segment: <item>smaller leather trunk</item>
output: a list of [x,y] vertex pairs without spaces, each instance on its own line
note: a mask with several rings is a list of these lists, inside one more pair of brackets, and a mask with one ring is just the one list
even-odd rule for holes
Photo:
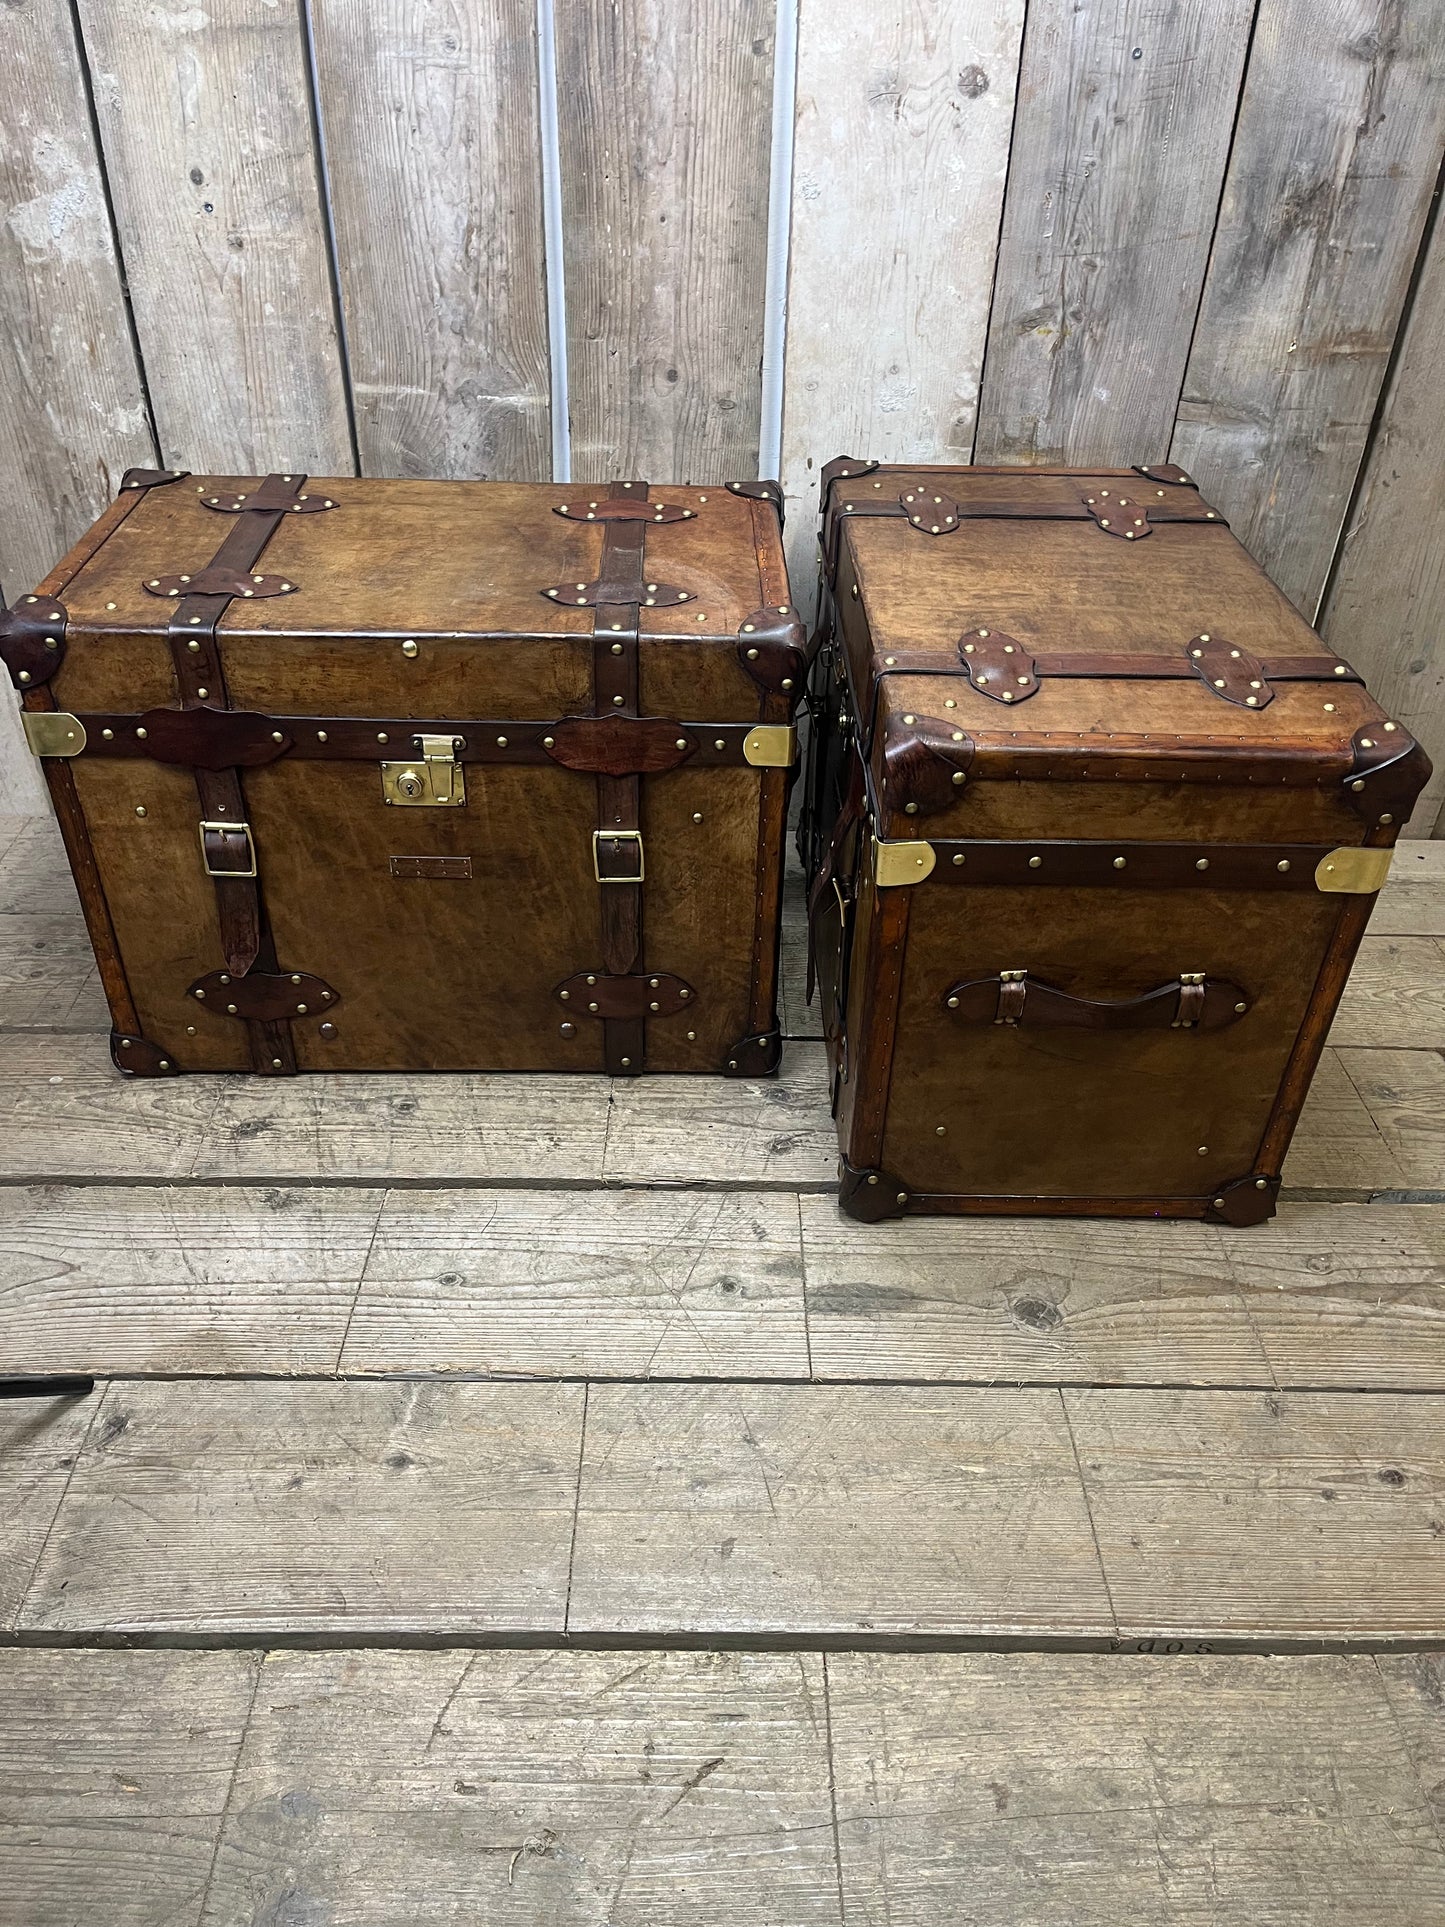
[[1183,471],[1169,466],[1112,471],[888,467],[844,457],[823,469],[821,642],[810,679],[810,760],[802,825],[812,945],[840,1146],[842,1208],[867,1221],[914,1213],[1098,1214],[1256,1222],[1273,1214],[1283,1160],[1396,838],[1430,772],[1424,753],[1265,577]]
[[571,487],[389,480],[206,477],[132,470],[112,507],[39,588],[0,617],[0,652],[20,692],[30,747],[43,761],[114,1018],[113,1061],[136,1076],[194,1071],[483,1070],[770,1073],[779,1059],[776,988],[781,859],[806,649],[783,570],[777,485]]

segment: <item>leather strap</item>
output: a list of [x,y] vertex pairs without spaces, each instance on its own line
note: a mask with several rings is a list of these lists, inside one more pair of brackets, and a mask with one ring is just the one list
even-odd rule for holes
[[1083,997],[1031,977],[1025,970],[1015,969],[950,985],[943,998],[945,1009],[964,1022],[1012,1027],[1026,1023],[1031,1028],[1063,1028],[1108,1031],[1148,1029],[1218,1030],[1238,1022],[1253,1004],[1253,998],[1235,981],[1190,972],[1140,995],[1117,1000]]
[[[639,610],[645,596],[644,552],[647,520],[610,517],[605,520],[599,579],[618,600],[595,604],[593,663],[594,711],[597,716],[639,716]],[[642,875],[644,859],[640,843],[640,780],[636,774],[596,775],[597,821],[596,865],[599,882],[602,965],[608,975],[624,975],[638,968],[642,946]],[[613,1076],[640,1075],[645,1065],[646,1021],[644,1016],[602,1016],[605,1068]],[[648,500],[648,484],[642,480],[610,483],[606,499],[615,502]]]
[[[222,952],[231,976],[242,977],[256,964],[273,974],[278,968],[274,944],[262,906],[251,841],[238,827],[246,822],[246,803],[239,768],[205,769],[194,770],[200,814],[202,850],[215,888]],[[181,708],[229,709],[217,624],[233,597],[228,593],[183,595],[175,603],[168,630]],[[305,475],[269,475],[252,496],[265,506],[240,512],[208,567],[238,574],[251,572],[292,501],[305,486]],[[246,1021],[254,1070],[264,1074],[294,1074],[296,1065],[289,1020],[251,1018]]]

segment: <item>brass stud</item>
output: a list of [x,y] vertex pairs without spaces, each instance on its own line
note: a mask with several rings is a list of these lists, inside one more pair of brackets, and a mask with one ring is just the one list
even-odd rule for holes
[[1357,793],[1363,791],[1365,787],[1363,779],[1357,779],[1351,783],[1350,787],[1352,791]]
[[692,815],[692,821],[696,824],[702,823],[704,819],[702,812],[694,812]]
[[32,679],[31,672],[24,670],[19,670],[17,677],[17,681],[23,684],[28,684]]
[[272,731],[272,740],[279,743],[285,740],[283,732],[279,731]]
[[1242,1001],[1235,1004],[1234,1008],[1235,1014],[1244,1014],[1247,1009],[1247,1003]]
[[228,1004],[227,1007],[228,1014],[237,1014],[237,1007],[233,1004]]
[[1208,1146],[1202,1145],[1197,1148],[1197,1154],[1201,1156],[1208,1155]]
[[867,1181],[871,1185],[877,1185],[879,1181],[877,1174],[870,1174]]
[[1201,858],[1196,860],[1195,865],[1196,870],[1201,871],[1206,871],[1209,867],[1209,858]]
[[1388,733],[1396,731],[1397,725],[1392,721],[1388,721],[1383,725],[1384,731]]
[[135,806],[135,813],[138,817],[145,818],[148,813],[145,805]]
[[657,1001],[652,1001],[649,1005],[649,1009],[655,1012],[660,1010],[660,1003]]
[[896,1201],[900,1206],[907,1202],[907,1192],[899,1192],[896,1197]]
[[965,861],[965,855],[962,853],[956,853],[953,857],[952,861],[955,866],[962,866]]
[[551,736],[543,737],[543,746],[550,749],[555,746],[555,739]]
[[1277,870],[1282,873],[1287,872],[1291,869],[1291,862],[1287,859],[1282,859],[1277,864]]
[[188,650],[192,652],[199,652],[201,645],[198,639],[189,639],[187,643]]
[[508,738],[504,735],[497,736],[497,746],[505,748],[508,744]]
[[935,1134],[941,1137],[946,1135],[946,1126],[940,1125],[935,1128]]
[[408,639],[401,643],[401,653],[408,658],[415,658],[418,654],[418,646],[415,640]]
[[784,690],[791,690],[794,685],[792,678],[783,678],[780,686]]
[[1255,1188],[1260,1189],[1265,1189],[1268,1185],[1268,1179],[1261,1177],[1255,1180]]
[[714,746],[716,750],[721,751],[725,749],[726,745],[724,739],[715,739]]
[[103,739],[109,741],[114,739],[114,730],[107,727],[101,731]]
[[623,1056],[620,1061],[623,1068],[630,1068],[631,1064],[631,1058],[627,1056]]
[[696,1041],[697,1032],[690,1030],[685,1034],[688,1041]]
[[161,1059],[158,1063],[158,1068],[163,1071],[171,1068],[169,1060]]
[[964,784],[966,780],[965,772],[961,771],[953,772],[952,781],[953,785],[960,786]]
[[189,1025],[185,1027],[187,1036],[193,1036],[197,1035],[197,1027],[193,1025]]
[[1113,868],[1118,869],[1126,868],[1127,859],[1121,855],[1113,859]]
[[615,656],[623,654],[623,644],[612,644],[609,652]]
[[959,998],[956,996],[950,996],[947,1000],[947,1006],[952,1009],[958,1008],[959,1003]]
[[1040,868],[1043,860],[1041,856],[1036,855],[1029,858],[1028,862],[1030,868]]
[[910,802],[905,805],[905,813],[912,814],[916,814],[918,810],[918,806],[916,802]]
[[208,688],[199,686],[196,693],[198,698],[203,699],[207,698],[209,694]]
[[199,1000],[204,1000],[206,994],[204,990],[205,989],[197,988],[194,992],[195,997]]
[[316,733],[317,740],[320,742],[326,742],[328,739],[328,732],[324,730],[318,730]]
[[271,1060],[273,1068],[279,1069],[283,1068],[282,1060],[278,1057],[276,1057]]
[[746,653],[748,660],[753,661],[757,660],[759,656],[758,648],[754,647],[748,649]]
[[308,1006],[304,1003],[298,1003],[296,1010],[298,1014],[307,1014]]
[[679,994],[680,998],[685,1000],[690,997],[690,990],[685,987],[680,989]]
[[1378,822],[1383,825],[1388,825],[1394,822],[1393,816],[1389,813],[1384,813],[1378,818]]
[[570,991],[563,989],[558,992],[559,999],[565,1001],[570,1000]]
[[624,706],[624,698],[621,694],[613,696],[612,701],[614,706]]
[[588,1008],[590,1013],[596,1013],[599,1008],[598,1004],[595,1002],[589,1002]]

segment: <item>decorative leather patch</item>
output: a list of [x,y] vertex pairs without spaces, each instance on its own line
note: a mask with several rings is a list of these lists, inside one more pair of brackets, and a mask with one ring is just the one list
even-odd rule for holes
[[909,815],[937,813],[957,800],[963,789],[975,746],[969,737],[955,726],[931,716],[910,714],[891,720],[884,740],[883,757],[889,807]]
[[5,663],[15,687],[22,690],[47,684],[64,659],[67,612],[59,600],[31,594],[9,609],[0,611],[0,659]]
[[1118,488],[1099,488],[1082,499],[1096,524],[1108,534],[1128,539],[1140,539],[1152,533],[1147,506],[1131,488],[1126,494]]
[[665,719],[642,719],[618,716],[563,718],[550,733],[551,741],[543,743],[547,756],[559,765],[575,771],[620,777],[661,772],[677,767],[695,753],[697,741],[681,724]]
[[980,693],[1002,703],[1011,704],[1026,700],[1038,691],[1039,685],[1034,658],[1021,642],[1004,632],[986,626],[967,631],[958,642],[958,654],[973,687]]
[[1209,1219],[1238,1227],[1248,1227],[1264,1222],[1274,1216],[1280,1183],[1279,1177],[1250,1176],[1230,1182],[1214,1194],[1205,1215]]
[[179,1075],[180,1069],[169,1053],[140,1035],[117,1032],[111,1033],[110,1048],[112,1060],[116,1067],[124,1073],[144,1077],[165,1077]]
[[124,472],[120,485],[121,491],[144,490],[173,483],[187,477],[191,471],[177,470],[159,470],[140,467],[133,467]]
[[746,616],[739,628],[737,648],[739,660],[744,670],[760,688],[771,693],[792,695],[801,690],[803,676],[807,666],[805,629],[792,605],[774,605],[755,610]]
[[336,500],[314,491],[295,492],[285,477],[267,477],[251,491],[238,493],[224,492],[198,498],[203,506],[216,512],[229,514],[249,511],[311,513],[325,512],[339,506]]
[[781,1059],[781,1031],[775,1026],[771,1031],[742,1038],[730,1048],[722,1066],[723,1075],[731,1077],[768,1076],[777,1072]]
[[601,606],[674,607],[697,599],[693,593],[664,583],[631,581],[594,581],[557,585],[538,592],[561,605],[594,608]]
[[1434,768],[1426,752],[1403,725],[1385,720],[1359,728],[1352,737],[1353,767],[1343,783],[1348,801],[1371,824],[1405,825]]
[[139,717],[136,735],[143,741],[145,753],[158,762],[214,771],[234,767],[262,766],[278,759],[292,748],[292,737],[267,716],[254,712],[222,710],[203,705],[183,710],[166,708],[152,709]]
[[405,879],[471,879],[473,875],[472,857],[468,855],[426,856],[406,856],[392,855],[389,860],[389,872],[393,877]]
[[964,1022],[1012,1026],[1025,1023],[1031,1028],[1071,1028],[1097,1030],[1176,1029],[1218,1030],[1238,1022],[1254,1001],[1232,980],[1205,977],[1179,978],[1133,998],[1114,1000],[1081,997],[1035,979],[1020,969],[953,984],[943,995],[944,1008]]
[[1150,465],[1133,464],[1136,473],[1155,482],[1178,486],[1195,486],[1194,480],[1182,467],[1168,462]]
[[694,988],[679,977],[668,973],[641,973],[611,974],[600,972],[578,972],[555,987],[553,995],[571,1012],[609,1020],[636,1020],[677,1014],[695,1002]]
[[340,1002],[339,996],[320,978],[305,972],[289,974],[253,972],[241,976],[214,970],[188,986],[187,995],[215,1011],[247,1021],[275,1021],[328,1012]]
[[900,492],[899,501],[910,525],[927,534],[938,535],[951,531],[958,526],[958,506],[955,500],[945,494],[923,486],[917,486]]
[[1198,677],[1212,693],[1237,706],[1263,708],[1273,700],[1274,693],[1264,676],[1262,665],[1252,653],[1231,643],[1225,638],[1210,632],[1194,637],[1187,645],[1188,660]]
[[212,566],[191,575],[169,575],[144,580],[141,586],[152,596],[174,599],[184,595],[217,595],[230,597],[263,599],[296,592],[298,585],[289,579],[278,575],[255,574],[229,568]]
[[697,511],[677,505],[622,498],[598,498],[584,502],[564,504],[554,507],[553,514],[566,519],[591,522],[632,522],[669,523],[696,518]]

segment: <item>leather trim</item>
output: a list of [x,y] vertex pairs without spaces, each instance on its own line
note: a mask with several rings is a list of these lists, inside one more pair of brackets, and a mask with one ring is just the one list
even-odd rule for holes
[[617,715],[592,717],[566,717],[551,728],[543,745],[546,758],[573,771],[621,776],[663,772],[677,767],[697,753],[698,739],[681,724],[667,719],[646,719]]
[[722,1065],[722,1075],[734,1078],[770,1076],[776,1073],[781,1062],[782,1040],[780,1028],[775,1027],[767,1032],[744,1037],[730,1047]]
[[116,1068],[126,1074],[141,1077],[167,1077],[181,1074],[179,1066],[169,1052],[139,1034],[112,1031],[110,1041],[110,1055]]
[[932,840],[935,861],[929,880],[964,885],[1016,887],[1103,887],[1133,889],[1182,888],[1316,892],[1315,869],[1321,859],[1333,853],[1328,846],[1062,840]]
[[1408,730],[1392,721],[1361,726],[1352,737],[1353,765],[1344,779],[1345,796],[1357,813],[1372,825],[1403,826],[1434,770],[1430,758]]
[[[238,766],[254,767],[273,762],[286,754],[295,741],[289,732],[260,713],[219,709],[206,704],[184,709],[161,708],[148,711],[137,718],[128,734],[130,744],[138,751],[161,763],[215,771]],[[101,741],[100,751],[110,750],[114,746]]]
[[800,617],[790,602],[752,610],[744,619],[738,630],[737,653],[740,665],[757,686],[766,693],[787,696],[794,701],[802,687],[807,665],[806,633]]
[[65,658],[68,614],[64,605],[57,597],[29,594],[10,609],[0,608],[0,661],[4,662],[15,687],[22,691],[47,685]]
[[1280,1184],[1280,1178],[1255,1174],[1238,1179],[1223,1186],[1214,1194],[1204,1214],[1206,1220],[1243,1228],[1263,1223],[1275,1215]]
[[1232,980],[1206,977],[1200,982],[1177,979],[1137,996],[1116,1000],[1081,997],[1016,970],[952,984],[941,999],[946,1010],[964,1023],[1109,1031],[1142,1029],[1219,1030],[1235,1024],[1252,1006],[1253,998]]
[[266,599],[296,592],[298,585],[290,579],[277,575],[254,574],[232,568],[212,566],[193,575],[172,574],[142,580],[141,585],[147,593],[158,598],[174,599],[184,595],[223,595],[229,598]]
[[585,504],[561,504],[551,512],[564,519],[587,522],[644,521],[651,523],[669,523],[687,519],[695,519],[699,511],[677,505],[630,499],[609,498],[589,499]]
[[219,971],[208,973],[189,985],[186,995],[204,1003],[207,1009],[248,1021],[278,1022],[300,1016],[329,1014],[341,999],[325,981],[310,973],[273,973],[254,970],[238,978]]
[[566,1006],[569,1015],[588,1015],[604,1021],[621,1019],[642,1022],[653,1016],[673,1016],[690,1008],[697,998],[693,986],[674,974],[634,972],[623,974],[577,972],[554,987],[553,995]]
[[889,1172],[880,1168],[855,1168],[843,1157],[840,1161],[839,1207],[846,1215],[860,1222],[875,1223],[902,1215],[910,1199],[908,1188]]
[[147,490],[154,487],[165,486],[188,477],[191,472],[184,470],[163,470],[134,467],[126,470],[121,478],[120,492]]

